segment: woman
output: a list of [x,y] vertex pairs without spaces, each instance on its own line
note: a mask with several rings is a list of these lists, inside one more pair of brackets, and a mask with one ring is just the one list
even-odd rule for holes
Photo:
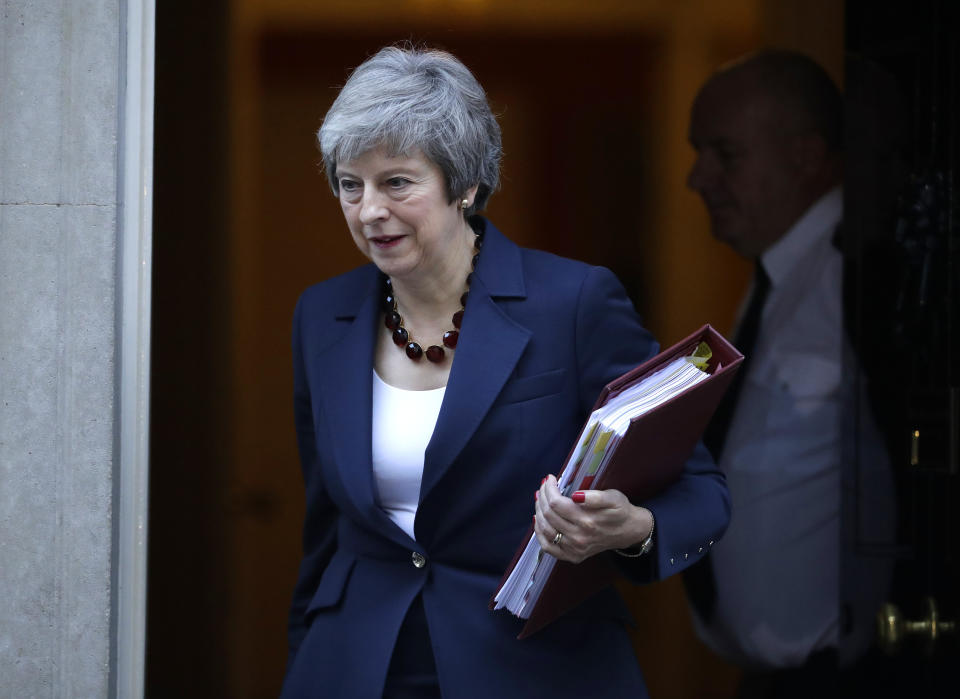
[[373,263],[307,289],[296,307],[293,335],[296,424],[307,495],[303,559],[290,616],[290,660],[282,697],[433,697],[644,696],[645,690],[626,630],[629,614],[614,589],[606,589],[525,641],[515,639],[523,623],[509,613],[488,611],[488,602],[533,516],[540,546],[558,558],[576,563],[591,555],[614,556],[631,578],[644,583],[678,572],[695,561],[727,525],[729,504],[723,478],[700,446],[677,484],[649,502],[631,503],[618,491],[588,491],[564,498],[556,487],[555,474],[604,384],[653,355],[657,349],[613,275],[604,269],[517,247],[479,215],[498,182],[501,134],[481,88],[467,68],[449,53],[387,47],[353,71],[318,132],[326,171],[356,245]]

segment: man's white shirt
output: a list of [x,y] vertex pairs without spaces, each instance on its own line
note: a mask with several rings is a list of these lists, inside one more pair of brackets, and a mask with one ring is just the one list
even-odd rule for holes
[[732,500],[732,519],[726,534],[714,547],[711,555],[717,590],[715,613],[708,627],[693,614],[699,635],[716,653],[741,666],[759,668],[800,666],[813,651],[838,647],[840,623],[841,471],[843,410],[850,409],[853,393],[843,371],[845,344],[842,307],[843,259],[831,240],[842,217],[842,191],[837,187],[815,202],[781,239],[764,252],[760,260],[771,282],[755,348],[732,420],[719,466],[726,474]]

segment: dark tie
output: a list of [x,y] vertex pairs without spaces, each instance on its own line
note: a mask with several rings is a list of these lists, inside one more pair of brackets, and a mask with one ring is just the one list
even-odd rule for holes
[[[736,376],[720,403],[703,436],[703,442],[718,464],[720,459],[739,395],[748,369],[759,332],[762,313],[770,288],[770,279],[759,260],[755,264],[753,289],[748,305],[733,341],[734,345],[745,357]],[[686,570],[683,578],[687,593],[693,607],[704,621],[711,620],[716,600],[716,586],[710,558],[708,554],[698,562]]]
[[728,390],[719,404],[703,436],[704,443],[713,456],[715,461],[719,463],[723,448],[741,389],[751,361],[760,327],[762,313],[770,288],[770,280],[761,263],[756,261],[753,288],[748,305],[733,341],[734,346],[746,357]]

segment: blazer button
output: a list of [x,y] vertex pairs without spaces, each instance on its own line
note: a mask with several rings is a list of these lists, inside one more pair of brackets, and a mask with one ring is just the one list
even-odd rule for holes
[[413,565],[418,569],[423,568],[426,564],[426,559],[421,553],[414,551],[411,557]]

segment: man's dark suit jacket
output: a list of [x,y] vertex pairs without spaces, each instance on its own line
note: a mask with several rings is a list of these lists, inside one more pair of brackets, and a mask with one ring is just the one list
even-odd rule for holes
[[[482,218],[472,222],[487,229],[442,407],[426,455],[413,541],[378,506],[371,466],[371,393],[375,338],[382,319],[377,268],[367,265],[307,289],[296,306],[293,335],[296,425],[307,499],[302,562],[290,616],[290,660],[282,697],[380,698],[398,631],[414,598],[422,595],[443,696],[449,699],[593,696],[634,698],[647,695],[625,627],[630,614],[614,589],[608,588],[530,638],[517,641],[522,622],[505,611],[488,611],[488,602],[535,512],[533,495],[546,473],[558,471],[603,385],[657,353],[657,345],[641,324],[617,279],[607,270],[516,246]],[[667,577],[694,563],[727,526],[730,505],[724,479],[700,445],[676,485],[644,504],[656,517],[656,545],[651,554],[635,559],[618,559],[628,576],[641,583]],[[415,552],[426,558],[423,568],[411,562]]]

